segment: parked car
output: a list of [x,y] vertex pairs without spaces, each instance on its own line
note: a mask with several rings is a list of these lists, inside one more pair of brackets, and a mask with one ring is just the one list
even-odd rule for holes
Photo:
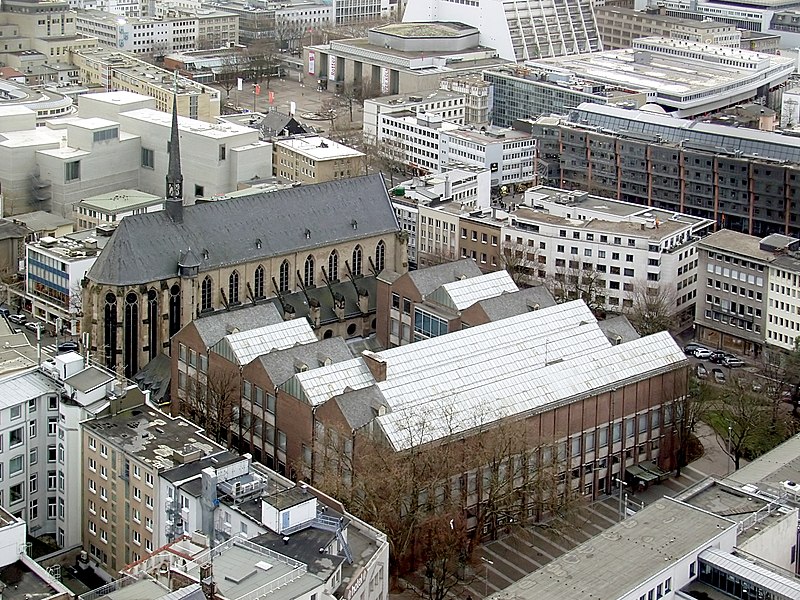
[[726,357],[721,364],[729,368],[741,367],[745,365],[744,361],[736,357]]
[[712,372],[715,382],[720,384],[725,382],[726,378],[724,373],[721,369],[717,368],[713,368]]
[[689,355],[694,354],[695,350],[703,347],[700,343],[691,342],[684,346],[683,350],[685,354]]
[[34,332],[38,330],[44,330],[44,325],[41,323],[34,321],[30,321],[25,323],[25,327],[30,330]]
[[706,379],[708,375],[708,372],[706,368],[703,364],[700,363],[696,365],[696,376],[700,379]]
[[10,315],[8,316],[8,320],[13,323],[19,324],[23,324],[26,322],[26,318],[24,315],[18,314],[14,314],[16,315]]
[[729,354],[723,351],[718,350],[713,352],[709,358],[712,362],[717,363],[721,363],[724,358]]
[[6,307],[0,307],[0,315],[7,317],[10,315],[10,310]]
[[58,352],[71,352],[78,351],[79,347],[78,342],[70,340],[58,344],[57,348]]
[[697,348],[694,352],[694,356],[700,359],[706,359],[710,357],[711,355],[711,351],[706,348]]

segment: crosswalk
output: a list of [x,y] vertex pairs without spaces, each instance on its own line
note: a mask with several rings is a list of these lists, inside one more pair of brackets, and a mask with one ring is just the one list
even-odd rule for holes
[[42,353],[47,354],[53,356],[57,354],[57,348],[56,344],[49,344],[47,345],[43,345],[42,348]]

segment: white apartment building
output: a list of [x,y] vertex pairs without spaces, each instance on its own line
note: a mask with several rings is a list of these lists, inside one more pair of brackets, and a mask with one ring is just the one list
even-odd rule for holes
[[81,11],[92,10],[102,11],[115,15],[127,17],[137,17],[146,14],[146,8],[150,2],[144,0],[69,0],[69,4],[72,9]]
[[51,325],[56,332],[66,328],[73,335],[80,334],[80,321],[82,289],[81,283],[107,241],[113,232],[113,227],[105,227],[96,232],[92,230],[75,233],[59,238],[43,237],[26,245],[26,265],[25,276],[27,297],[31,302],[31,314],[38,320]]
[[402,199],[393,199],[392,204],[399,224],[402,231],[408,235],[408,245],[407,243],[409,265],[413,267],[417,267],[417,225],[419,217],[419,211],[416,204],[405,203]]
[[395,95],[369,99],[363,102],[363,133],[365,141],[372,142],[378,139],[379,127],[382,115],[405,113],[425,113],[441,116],[443,120],[460,125],[465,124],[465,111],[466,99],[464,94],[456,91],[439,90],[423,95]]
[[530,133],[510,128],[501,128],[490,126],[478,129],[472,128],[461,128],[444,131],[440,134],[439,165],[443,169],[456,164],[463,164],[486,168],[491,172],[491,186],[513,185],[518,183],[534,181],[535,177],[535,159],[536,141]]
[[598,277],[596,300],[601,307],[613,312],[619,312],[631,307],[634,293],[644,287],[659,287],[674,305],[674,313],[680,322],[692,322],[697,293],[698,257],[695,245],[700,237],[708,233],[713,225],[712,221],[675,212],[592,196],[585,192],[569,192],[554,188],[540,186],[525,192],[524,204],[511,211],[502,229],[504,243],[521,248],[530,255],[531,268],[540,279],[579,276],[582,271],[593,271]]
[[378,147],[393,160],[403,162],[407,168],[418,174],[429,174],[440,170],[440,140],[443,133],[456,130],[459,126],[443,119],[440,115],[420,112],[416,113],[400,112],[380,116],[377,143]]
[[[79,100],[79,117],[48,122],[44,127],[37,127],[33,110],[26,115],[13,114],[7,128],[4,116],[0,112],[0,127],[4,131],[0,144],[0,185],[3,189],[5,210],[13,214],[46,208],[59,215],[72,219],[74,207],[82,198],[124,189],[137,189],[155,195],[163,195],[168,161],[167,148],[171,119],[168,113],[155,110],[154,98],[128,92],[110,92],[82,95]],[[191,203],[195,197],[216,195],[236,190],[240,182],[271,175],[272,145],[259,140],[258,130],[232,124],[213,124],[179,116],[184,186],[187,200]]]
[[33,536],[48,534],[55,536],[57,531],[56,491],[57,473],[57,433],[60,386],[36,369],[32,368],[3,378],[0,383],[0,506],[27,522],[28,533]]
[[79,475],[82,467],[82,455],[79,430],[81,421],[94,416],[109,407],[108,393],[115,389],[121,393],[141,394],[135,386],[131,389],[119,383],[114,374],[91,366],[86,368],[84,357],[76,353],[65,353],[44,362],[40,366],[17,373],[0,380],[0,434],[4,450],[0,454],[0,505],[27,521],[29,534],[35,536],[51,534],[61,548],[81,543],[82,488]]
[[800,260],[794,257],[786,256],[777,257],[769,266],[767,322],[766,327],[766,344],[785,350],[794,350],[800,331],[800,269]]

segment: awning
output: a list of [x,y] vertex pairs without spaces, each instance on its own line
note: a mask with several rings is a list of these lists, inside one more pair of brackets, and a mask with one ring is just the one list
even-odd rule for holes
[[638,465],[633,465],[625,468],[628,475],[645,483],[649,483],[658,480],[658,475],[650,472],[644,469]]
[[670,473],[665,471],[652,462],[649,463],[638,465],[646,471],[656,476],[660,482],[670,477]]

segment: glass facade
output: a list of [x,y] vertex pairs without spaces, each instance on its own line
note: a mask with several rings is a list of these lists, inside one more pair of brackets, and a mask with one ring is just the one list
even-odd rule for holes
[[448,333],[448,323],[446,320],[415,307],[414,314],[414,323],[415,341],[439,336]]

